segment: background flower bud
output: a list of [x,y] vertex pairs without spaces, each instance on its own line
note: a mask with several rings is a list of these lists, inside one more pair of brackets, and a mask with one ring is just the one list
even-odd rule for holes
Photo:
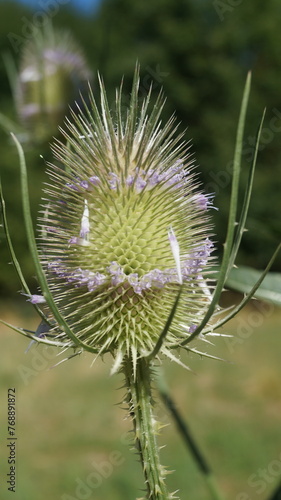
[[64,117],[68,113],[69,105],[73,104],[75,100],[79,100],[79,92],[83,93],[88,82],[91,78],[91,74],[88,68],[81,50],[68,32],[54,30],[51,25],[47,25],[42,33],[38,33],[23,46],[18,77],[16,96],[16,105],[19,117],[29,133],[31,142],[40,142],[49,140],[58,133],[58,126],[62,124]]

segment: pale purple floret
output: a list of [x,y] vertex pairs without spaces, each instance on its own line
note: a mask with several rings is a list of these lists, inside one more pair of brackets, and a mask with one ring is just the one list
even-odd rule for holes
[[83,270],[82,268],[78,268],[73,270],[68,270],[61,259],[59,260],[48,263],[48,270],[59,278],[64,279],[69,283],[73,283],[75,287],[88,286],[89,291],[92,291],[97,288],[107,280],[106,276],[99,273],[94,273],[88,270]]
[[128,281],[134,290],[138,294],[142,294],[143,291],[148,290],[154,288],[162,288],[168,283],[173,283],[177,281],[177,274],[175,269],[168,270],[162,271],[158,269],[154,269],[140,278],[138,276],[135,272],[127,277]]
[[198,325],[192,324],[190,325],[192,326],[190,326],[188,331],[190,332],[188,333],[192,333],[190,334],[194,333],[194,332],[197,328]]
[[80,185],[83,189],[87,190],[89,189],[89,185],[88,181],[84,180],[83,179],[80,183]]
[[62,260],[60,259],[48,263],[48,269],[51,273],[55,274],[59,277],[62,278],[66,278],[69,273],[67,273],[66,268],[63,264]]
[[93,190],[93,186],[97,186],[100,182],[100,178],[96,176],[92,176],[88,179],[82,179],[76,178],[71,184],[70,182],[65,185],[67,189],[81,193]]
[[201,248],[201,249],[195,252],[194,257],[196,258],[198,265],[201,269],[206,266],[206,265],[211,253],[214,246],[212,242],[208,237]]
[[110,172],[109,174],[109,178],[108,183],[111,189],[116,190],[119,183],[120,183],[120,179],[119,179],[118,175],[113,172]]
[[113,261],[110,266],[109,266],[105,269],[108,271],[112,278],[111,279],[111,283],[115,286],[116,286],[121,283],[123,283],[126,279],[126,275],[123,270],[122,268],[117,262]]
[[[136,168],[133,174],[129,174],[125,180],[125,184],[130,187],[133,185],[137,193],[141,193],[145,188],[149,190],[155,186],[161,184],[165,184],[168,186],[182,187],[186,173],[181,164],[176,164],[163,172],[153,169],[149,169],[147,172],[142,169]],[[83,192],[92,190],[92,186],[98,186],[102,180],[97,176],[92,176],[87,179],[77,179],[72,183],[67,183],[66,187],[71,190],[83,193]],[[110,189],[115,190],[121,183],[121,179],[115,172],[109,172],[107,180]],[[194,195],[197,196],[202,196],[201,204],[205,200],[209,200],[203,195]],[[206,201],[209,205],[212,202]]]
[[135,184],[135,188],[137,193],[139,193],[144,189],[147,184],[147,183],[143,178],[137,177]]
[[29,299],[26,299],[33,304],[41,304],[46,303],[46,300],[43,295],[41,295],[33,294],[33,295],[23,294],[29,297]]
[[207,195],[200,193],[202,194],[195,194],[192,199],[193,199],[198,207],[199,208],[204,211],[208,210],[210,208],[218,209],[215,207],[213,207],[213,202],[214,194],[207,194]]
[[161,182],[161,175],[158,171],[154,171],[150,169],[148,172],[148,183],[149,187],[153,187]]
[[[163,286],[171,280],[172,276],[168,270],[166,271],[162,271],[158,269],[154,269],[148,273],[143,276],[140,280],[140,286],[144,289],[148,289],[152,287],[159,288],[163,288]],[[174,276],[174,270],[171,270]]]
[[158,172],[160,171],[154,169],[150,169],[147,171],[136,168],[134,177],[131,173],[127,178],[125,183],[129,186],[134,184],[136,190],[139,194],[144,188],[151,189],[155,186],[162,183],[170,186],[175,185],[179,187],[183,185],[183,181],[185,174],[185,172],[181,164],[179,165],[175,165],[163,172]]
[[139,277],[137,273],[132,273],[127,276],[128,282],[133,288],[137,287],[139,283]]
[[157,269],[151,271],[140,278],[137,273],[132,273],[128,275],[125,274],[120,265],[116,262],[112,262],[110,266],[107,269],[111,276],[111,284],[116,286],[127,281],[132,287],[136,293],[141,294],[143,290],[152,288],[153,287],[158,288],[162,288],[170,279],[169,272],[165,271],[161,271]]
[[161,178],[162,183],[164,181],[168,186],[177,185],[177,187],[179,187],[183,185],[183,181],[186,174],[185,170],[183,168],[182,164],[178,161],[177,164],[171,167],[166,171],[162,174],[162,180]]
[[97,185],[100,183],[100,178],[96,176],[91,176],[89,179],[89,180],[92,184],[96,186]]
[[198,194],[194,195],[193,199],[198,207],[202,210],[207,210],[208,206],[208,199],[206,195],[202,194]]
[[79,188],[77,184],[71,183],[66,183],[66,188],[70,189],[71,190],[78,191],[79,193]]
[[193,252],[189,257],[189,258],[184,261],[182,265],[182,274],[184,279],[189,279],[196,276],[198,277],[207,263],[211,253],[214,245],[209,238],[207,238],[201,248]]
[[69,244],[73,244],[78,245],[80,244],[80,238],[78,237],[71,237],[68,241]]
[[[62,260],[58,260],[48,264],[48,270],[60,278],[77,287],[87,286],[89,292],[93,292],[101,286],[106,284],[116,286],[126,282],[132,287],[135,293],[142,294],[145,290],[149,290],[155,288],[162,288],[169,283],[179,283],[178,270],[174,268],[164,270],[154,269],[150,271],[141,277],[136,273],[131,273],[127,276],[123,269],[116,261],[112,261],[106,269],[107,274],[85,270],[79,268],[72,270],[67,269]],[[207,238],[202,246],[191,254],[189,258],[180,263],[182,279],[185,281],[189,281],[195,278],[200,279],[202,270],[206,265],[211,253],[214,244]]]
[[135,178],[135,176],[131,175],[129,175],[126,180],[126,184],[129,186],[132,186],[134,182]]
[[107,279],[107,277],[103,274],[96,272],[98,273],[91,273],[94,275],[88,280],[88,284],[87,284],[89,292],[93,292],[94,291],[98,288],[106,283]]

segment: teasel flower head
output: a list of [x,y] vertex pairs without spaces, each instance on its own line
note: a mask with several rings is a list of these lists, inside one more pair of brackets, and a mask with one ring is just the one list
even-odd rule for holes
[[[72,336],[56,322],[51,320],[50,334],[68,347],[77,347],[102,354],[110,351],[115,359],[114,369],[118,369],[125,354],[132,356],[136,364],[139,357],[151,355],[158,342],[158,350],[174,360],[173,350],[193,333],[205,313],[210,301],[210,294],[205,275],[209,265],[213,244],[210,238],[208,207],[211,201],[200,191],[188,145],[175,132],[174,117],[162,126],[161,115],[164,104],[163,95],[159,95],[152,111],[148,112],[150,95],[141,103],[138,94],[139,78],[136,70],[127,117],[122,116],[122,90],[117,92],[115,111],[110,111],[104,87],[101,81],[101,111],[90,91],[90,105],[72,112],[72,118],[66,121],[65,142],[56,142],[53,147],[54,156],[65,169],[50,164],[48,169],[49,181],[46,185],[40,220],[40,259],[51,295],[59,314],[64,318]],[[36,295],[30,299],[39,305],[41,299]]]
[[92,75],[88,68],[82,51],[69,32],[61,30],[55,30],[50,23],[47,23],[42,31],[38,31],[32,39],[28,40],[22,49],[20,64],[15,87],[15,101],[18,114],[22,124],[29,133],[31,142],[49,141],[58,132],[58,124],[62,124],[65,116],[68,112],[69,107],[79,98],[79,93],[84,91]]

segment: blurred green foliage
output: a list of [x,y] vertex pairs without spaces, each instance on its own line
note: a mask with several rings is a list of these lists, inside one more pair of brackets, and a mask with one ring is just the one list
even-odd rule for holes
[[[79,17],[65,5],[56,4],[58,8],[48,13],[55,26],[69,28],[84,49],[86,57],[93,71],[99,70],[104,77],[110,98],[114,99],[115,88],[125,74],[124,91],[128,96],[136,59],[141,63],[141,93],[145,94],[151,83],[154,98],[162,86],[167,97],[164,120],[174,112],[180,122],[179,131],[187,129],[185,138],[192,141],[191,151],[200,167],[200,179],[207,191],[216,193],[215,204],[220,210],[213,213],[218,250],[223,244],[230,191],[231,166],[239,108],[247,70],[253,70],[253,81],[243,154],[243,181],[245,185],[253,150],[253,140],[264,106],[268,109],[262,136],[253,196],[246,233],[242,245],[239,262],[258,268],[264,268],[281,237],[280,211],[281,207],[281,160],[280,155],[281,133],[281,94],[280,90],[281,56],[279,46],[281,6],[279,0],[269,0],[265,3],[260,0],[241,1],[235,8],[228,2],[210,2],[206,0],[154,0],[147,2],[141,0],[104,0],[96,17]],[[13,239],[26,275],[31,278],[34,272],[28,254],[22,221],[18,177],[18,162],[15,150],[7,134],[1,131],[1,173]],[[0,52],[9,52],[18,61],[18,51],[28,32],[28,21],[36,27],[41,17],[11,2],[1,2],[0,7]],[[35,217],[40,197],[40,185],[44,178],[45,164],[40,154],[47,160],[51,159],[48,146],[26,151],[30,175],[31,201]],[[11,293],[19,286],[16,276],[7,264],[9,257],[2,234],[0,240],[1,263],[0,292]],[[0,65],[0,112],[16,120],[11,92],[2,59]],[[272,268],[281,271],[281,255]],[[37,284],[34,280],[29,283],[35,289]]]

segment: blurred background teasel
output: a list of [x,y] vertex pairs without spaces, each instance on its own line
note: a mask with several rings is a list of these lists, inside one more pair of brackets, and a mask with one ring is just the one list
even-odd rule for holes
[[29,132],[28,141],[35,142],[51,141],[52,137],[58,134],[58,125],[62,125],[65,118],[69,111],[69,106],[80,100],[79,92],[83,92],[91,78],[91,73],[87,66],[82,52],[69,32],[60,30],[53,30],[52,25],[48,23],[42,32],[38,33],[32,40],[26,42],[22,50],[19,72],[15,88],[15,101],[18,114],[24,129]]
[[74,106],[74,102],[79,102],[81,94],[85,91],[87,84],[91,82],[91,73],[87,65],[82,51],[73,38],[69,31],[53,29],[51,22],[47,22],[40,31],[34,32],[34,36],[22,45],[20,53],[19,69],[14,71],[11,58],[6,57],[7,70],[9,75],[16,109],[20,124],[23,130],[20,141],[39,146],[50,141],[53,137],[58,135],[58,127],[63,124],[64,119],[69,113],[69,106]]

